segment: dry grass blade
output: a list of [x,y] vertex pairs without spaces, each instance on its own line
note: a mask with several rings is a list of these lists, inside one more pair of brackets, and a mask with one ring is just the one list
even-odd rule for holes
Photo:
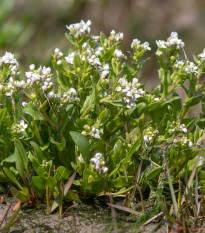
[[165,213],[161,212],[160,213],[156,215],[144,223],[142,226],[146,226],[147,225],[156,219],[160,217]]
[[142,215],[142,213],[140,212],[138,212],[130,208],[122,206],[109,203],[106,204],[108,205],[115,208],[123,211],[128,212],[132,214],[138,215]]
[[[65,197],[68,192],[74,180],[77,173],[77,168],[76,170],[66,183],[64,187],[63,193],[63,197],[64,195]],[[60,194],[59,194],[54,201],[50,210],[50,214],[51,213],[60,205],[61,201],[62,198]]]
[[77,204],[75,204],[67,208],[63,214],[62,213],[62,217],[72,208],[77,206]]
[[66,195],[70,188],[74,180],[77,173],[77,170],[79,169],[76,169],[72,176],[70,178],[67,182],[64,187],[64,197]]

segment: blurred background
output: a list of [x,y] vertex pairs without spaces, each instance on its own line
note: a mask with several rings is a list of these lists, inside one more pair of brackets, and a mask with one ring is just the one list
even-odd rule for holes
[[[204,12],[205,6],[205,1],[201,0],[0,0],[0,57],[7,51],[14,52],[22,64],[23,62],[27,66],[32,63],[45,65],[49,65],[52,51],[57,47],[65,53],[69,50],[70,45],[64,35],[66,31],[66,25],[79,22],[81,19],[86,20],[90,19],[93,22],[92,27],[92,34],[97,35],[102,31],[107,34],[113,29],[124,33],[124,44],[122,49],[124,53],[130,50],[130,45],[133,39],[137,38],[142,41],[148,41],[152,48],[152,53],[149,52],[145,55],[150,56],[156,49],[155,39],[161,39],[166,40],[172,31],[177,31],[179,34],[179,38],[183,39],[186,45],[185,49],[189,59],[192,60],[192,54],[198,55],[202,51],[205,46],[205,30],[204,32],[205,18]],[[152,58],[146,65],[142,75],[145,82],[151,80],[151,86],[154,85],[157,75],[156,60]]]

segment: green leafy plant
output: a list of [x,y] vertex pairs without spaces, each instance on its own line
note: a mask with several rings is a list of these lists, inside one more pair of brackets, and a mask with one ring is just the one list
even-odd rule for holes
[[[176,32],[171,33],[167,41],[158,40],[156,54],[159,64],[159,75],[160,85],[150,92],[139,81],[140,72],[144,64],[148,59],[144,58],[144,54],[151,49],[148,42],[141,43],[137,38],[133,40],[129,54],[130,60],[120,49],[123,39],[123,33],[116,33],[113,29],[108,37],[102,31],[100,36],[91,36],[91,21],[81,22],[67,27],[69,32],[65,35],[74,47],[65,55],[57,48],[53,51],[53,70],[49,67],[42,67],[36,68],[34,64],[30,66],[24,77],[19,71],[19,65],[13,54],[7,52],[0,60],[0,97],[1,101],[0,118],[0,156],[1,164],[0,169],[1,181],[10,183],[13,195],[19,191],[18,200],[32,204],[38,203],[45,195],[48,214],[52,212],[59,206],[59,214],[62,215],[63,198],[77,201],[100,195],[111,195],[116,196],[125,194],[129,196],[128,206],[122,209],[134,208],[135,197],[139,193],[142,205],[142,212],[146,212],[143,202],[146,193],[152,197],[155,204],[155,210],[159,211],[163,200],[168,204],[173,203],[175,216],[178,220],[183,217],[185,209],[185,198],[188,194],[191,202],[194,188],[198,193],[198,197],[203,194],[204,166],[204,151],[203,147],[204,139],[204,84],[201,80],[205,67],[205,50],[195,58],[193,63],[187,59],[184,49],[184,44]],[[194,116],[190,111],[200,103],[202,107],[202,111]],[[184,90],[184,102],[176,90],[179,88]],[[186,211],[194,212],[195,204]],[[196,203],[198,214],[202,209]]]

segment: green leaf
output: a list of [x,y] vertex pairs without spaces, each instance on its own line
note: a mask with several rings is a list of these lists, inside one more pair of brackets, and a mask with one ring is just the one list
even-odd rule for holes
[[67,79],[66,81],[67,77],[59,74],[57,80],[57,81],[61,88],[62,88],[67,91],[69,90],[68,82]]
[[52,176],[48,177],[47,182],[48,188],[52,189],[53,187],[54,189],[57,184],[57,181],[55,177],[50,177]]
[[102,32],[100,32],[100,41],[102,45],[103,46],[106,39],[106,37],[104,33]]
[[41,164],[43,160],[46,160],[46,156],[45,158],[44,154],[38,144],[34,142],[30,142],[30,143],[32,146],[35,152],[36,156],[36,157],[38,160],[40,164]]
[[21,189],[23,189],[21,185],[12,171],[11,172],[8,168],[4,167],[3,169],[6,175],[9,179],[10,180],[15,184]]
[[59,166],[57,169],[57,170],[55,174],[55,178],[59,181],[67,180],[69,177],[70,173],[68,169],[69,168],[67,168],[63,166]]
[[96,95],[96,88],[93,88],[92,94],[86,97],[86,99],[80,112],[83,113],[87,111],[87,109],[91,109],[90,108],[92,109],[93,104],[95,103]]
[[92,192],[95,194],[97,194],[103,191],[106,185],[105,186],[105,182],[101,179],[95,179],[97,180],[92,180],[94,181],[90,182],[91,189],[92,187]]
[[135,152],[139,149],[141,142],[141,138],[139,138],[133,145],[124,159],[119,162],[117,166],[116,164],[116,168],[109,174],[109,178],[110,177],[116,173],[117,173],[120,168],[121,167],[126,164]]
[[0,232],[2,232],[9,229],[12,225],[13,227],[13,223],[14,224],[18,214],[19,214],[19,213],[21,209],[22,208],[18,208],[9,220],[1,229],[0,227]]
[[77,44],[75,40],[70,34],[66,33],[65,34],[66,38],[70,41],[70,43],[76,47]]
[[28,114],[33,117],[34,120],[42,120],[40,121],[44,120],[40,113],[35,109],[27,107],[28,108],[23,108],[23,112],[27,114]]
[[98,118],[99,120],[102,124],[106,123],[110,116],[110,110],[109,109],[105,109],[99,116]]
[[62,135],[61,138],[61,142],[60,143],[55,141],[51,136],[50,138],[51,144],[52,142],[55,146],[56,144],[56,146],[59,151],[63,151],[65,149],[66,145],[66,141],[64,137]]
[[[14,142],[15,146],[15,150],[16,162],[17,163],[19,164],[19,168],[25,169],[27,173],[29,173],[28,166],[28,157],[26,151],[23,146],[21,142],[19,141],[21,140],[15,139]],[[23,173],[23,169],[21,172]]]
[[88,141],[86,137],[80,133],[79,132],[71,131],[70,134],[75,144],[77,145],[84,160],[84,161],[88,163],[90,160],[90,146]]
[[32,179],[31,177],[33,185],[40,190],[45,190],[46,186],[45,188],[45,183],[43,179],[39,176],[32,176]]
[[75,55],[74,58],[73,62],[74,66],[75,70],[76,69],[81,66],[81,60],[79,55]]
[[41,106],[40,105],[39,109],[41,112],[45,112],[49,107],[48,100],[45,100]]
[[1,162],[1,165],[2,167],[5,162],[8,163],[15,163],[16,162],[15,153],[6,158]]
[[0,125],[4,119],[6,115],[7,109],[1,109],[0,112]]
[[11,192],[14,198],[15,197],[16,198],[23,203],[27,203],[28,201],[28,197],[30,196],[25,196],[25,195],[21,193],[23,192],[21,192],[15,188],[13,187],[11,187]]
[[110,62],[110,58],[111,59],[113,54],[115,50],[115,48],[113,47],[110,49],[102,55],[102,59],[108,62],[109,60]]
[[194,142],[196,143],[198,141],[199,137],[200,130],[201,130],[199,126],[197,124],[196,127],[194,135]]
[[162,167],[158,167],[156,168],[155,168],[146,175],[146,179],[150,180],[151,181],[159,176],[160,172],[161,173],[163,169]]

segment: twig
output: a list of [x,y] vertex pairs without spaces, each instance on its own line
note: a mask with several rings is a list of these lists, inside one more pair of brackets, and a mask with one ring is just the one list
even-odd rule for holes
[[76,204],[73,205],[67,208],[63,214],[62,213],[62,217],[72,208],[78,205]]
[[163,214],[163,212],[160,212],[160,213],[156,215],[144,223],[142,226],[145,226],[152,222],[154,220],[162,216]]
[[198,215],[198,208],[199,210],[198,201],[198,173],[196,169],[195,183],[195,209],[197,217]]
[[118,232],[117,228],[117,224],[116,215],[117,215],[115,210],[113,206],[112,207],[113,203],[112,195],[110,193],[109,197],[111,210],[112,219],[114,227],[114,233],[117,233]]

